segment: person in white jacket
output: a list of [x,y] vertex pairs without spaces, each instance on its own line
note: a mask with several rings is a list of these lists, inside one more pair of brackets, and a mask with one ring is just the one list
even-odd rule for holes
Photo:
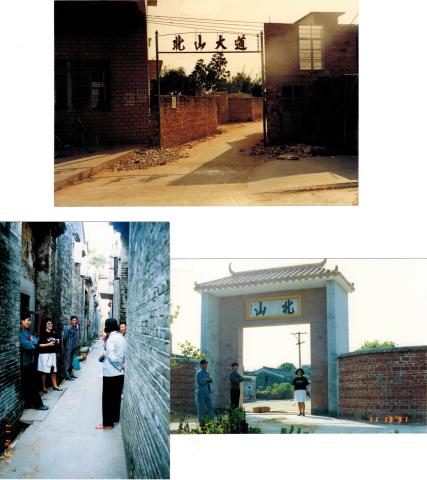
[[117,320],[110,318],[106,320],[104,332],[109,336],[105,343],[104,351],[100,359],[103,363],[103,385],[102,402],[103,422],[101,425],[97,425],[96,429],[109,429],[113,428],[115,423],[119,422],[120,418],[121,395],[124,382],[124,375],[126,348],[126,340],[120,332]]

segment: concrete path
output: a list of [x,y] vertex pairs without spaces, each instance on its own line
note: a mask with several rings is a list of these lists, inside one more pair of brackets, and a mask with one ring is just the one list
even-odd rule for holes
[[118,206],[207,205],[351,205],[357,203],[357,159],[353,157],[322,157],[304,158],[297,161],[274,160],[248,155],[245,151],[262,139],[262,126],[261,122],[223,125],[224,134],[197,142],[183,148],[188,157],[171,163],[142,170],[126,171],[103,171],[86,180],[55,192],[55,206]]
[[95,429],[95,425],[102,422],[101,405],[102,382],[101,365],[98,361],[101,349],[101,343],[97,342],[94,349],[90,352],[87,361],[81,363],[82,369],[75,374],[80,377],[73,382],[65,381],[67,389],[53,407],[44,421],[36,421],[18,437],[12,456],[6,461],[0,462],[0,478],[127,478],[126,462],[120,425],[109,431],[100,431]]
[[[301,433],[319,433],[323,434],[340,433],[396,433],[427,433],[427,426],[422,425],[374,424],[367,422],[346,420],[323,416],[317,416],[311,415],[311,401],[306,402],[306,417],[298,416],[298,408],[297,403],[292,400],[259,400],[252,402],[248,402],[244,404],[247,422],[254,427],[260,427],[263,434],[280,434],[283,427],[289,432],[292,426],[294,426],[293,433],[297,433],[299,428]],[[270,407],[271,411],[267,413],[257,414],[253,412],[253,407],[266,406]],[[179,426],[179,415],[175,414],[170,426],[171,432],[176,431]],[[189,422],[190,427],[196,428],[195,416],[190,415],[186,415],[184,420]]]
[[91,177],[97,173],[106,169],[120,159],[133,151],[135,147],[126,146],[128,147],[121,147],[111,148],[107,150],[101,150],[94,154],[76,155],[70,158],[55,162],[54,180],[55,184],[55,191],[65,187],[87,179]]

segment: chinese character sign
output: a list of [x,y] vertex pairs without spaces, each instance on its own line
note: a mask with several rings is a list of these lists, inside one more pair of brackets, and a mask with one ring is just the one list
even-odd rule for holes
[[[188,53],[206,51],[212,51],[225,52],[230,51],[243,52],[248,51],[246,34],[215,34],[214,38],[212,33],[197,33],[193,41],[192,39],[175,33],[170,46],[172,52],[183,52]],[[259,51],[259,45],[257,44],[256,50]]]
[[291,317],[298,317],[302,315],[301,302],[301,296],[295,296],[291,297],[287,296],[283,296],[281,297],[263,297],[247,300],[246,305],[246,320],[269,319],[275,319]]

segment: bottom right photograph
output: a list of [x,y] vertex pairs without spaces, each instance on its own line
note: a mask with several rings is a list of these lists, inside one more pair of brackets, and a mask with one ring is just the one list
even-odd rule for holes
[[171,434],[242,434],[427,433],[427,259],[258,259],[171,259],[171,365],[170,376]]

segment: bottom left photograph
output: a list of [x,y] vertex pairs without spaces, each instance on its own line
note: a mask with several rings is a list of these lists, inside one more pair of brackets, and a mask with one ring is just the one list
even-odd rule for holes
[[169,222],[0,222],[0,478],[169,478],[170,318],[170,285]]

